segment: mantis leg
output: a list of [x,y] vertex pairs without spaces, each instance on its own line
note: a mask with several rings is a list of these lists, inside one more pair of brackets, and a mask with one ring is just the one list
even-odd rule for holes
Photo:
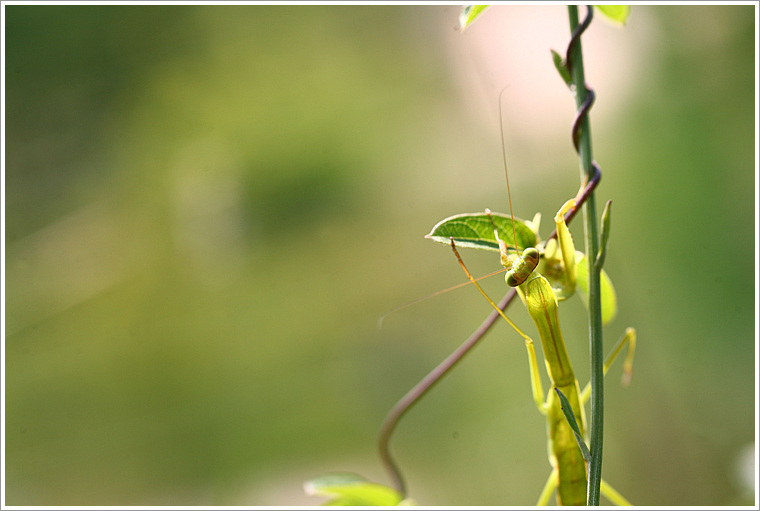
[[546,506],[552,494],[556,488],[558,484],[558,471],[555,466],[550,474],[540,495],[536,506]]
[[[558,472],[555,467],[550,474],[541,493],[537,502],[536,506],[544,506],[548,505],[549,499],[556,488],[558,483]],[[632,506],[632,504],[603,479],[602,478],[600,491],[609,501],[618,506]]]
[[550,280],[554,291],[558,300],[565,300],[574,294],[577,284],[577,265],[578,259],[572,237],[564,217],[567,212],[573,210],[576,206],[575,200],[571,199],[564,204],[554,217],[557,235],[556,240],[550,238],[546,244],[542,260],[544,264],[538,271]]
[[620,506],[632,506],[632,504],[613,488],[602,478],[600,490],[602,495],[603,495],[614,504]]
[[[634,328],[628,327],[624,334],[619,340],[605,362],[603,368],[603,374],[606,375],[611,365],[620,353],[625,345],[628,344],[627,354],[623,364],[623,373],[622,382],[624,386],[628,385],[632,376],[633,364],[636,342],[636,332]],[[581,404],[584,405],[590,399],[590,383],[588,383],[581,394]]]
[[534,400],[538,409],[542,414],[546,415],[548,408],[548,403],[544,401],[544,392],[542,387],[534,344],[533,340],[517,327],[491,299],[474,278],[466,267],[457,250],[452,237],[450,245],[460,264],[468,278],[476,287],[489,303],[510,326],[524,339],[529,359],[531,384]]
[[536,355],[535,348],[532,340],[526,339],[525,343],[528,354],[530,367],[531,388],[536,406],[541,414],[546,415],[549,407],[548,402],[545,401],[545,396],[542,385]]

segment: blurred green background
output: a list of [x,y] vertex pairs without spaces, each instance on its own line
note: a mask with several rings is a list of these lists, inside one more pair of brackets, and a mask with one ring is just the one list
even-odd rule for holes
[[[528,218],[542,211],[545,237],[554,212],[578,190],[578,163],[569,137],[575,101],[552,67],[549,48],[563,51],[570,35],[564,6],[493,7],[464,34],[456,32],[458,6],[48,6],[6,6],[5,456],[7,505],[310,505],[323,501],[303,494],[302,481],[329,471],[353,471],[387,483],[374,446],[379,426],[390,406],[477,327],[490,310],[473,289],[457,290],[395,313],[378,330],[376,320],[386,310],[464,280],[450,250],[422,238],[434,223],[453,213],[508,209],[500,146],[498,94],[506,85],[505,130],[515,215]],[[637,327],[639,343],[631,388],[621,389],[619,365],[607,377],[604,478],[638,505],[725,505],[754,503],[755,431],[754,243],[755,127],[755,6],[634,6],[629,24],[622,30],[597,17],[583,39],[587,81],[599,95],[591,117],[596,159],[604,171],[597,201],[614,200],[612,237],[606,268],[619,292],[620,316],[605,332],[609,347],[628,325]],[[414,499],[428,505],[532,505],[549,475],[544,422],[531,400],[523,341],[500,324],[463,363],[402,421],[393,445]],[[575,299],[562,308],[563,327],[582,386],[589,378],[584,309]],[[472,272],[482,275],[499,267],[493,253],[466,253]],[[524,311],[514,306],[509,314],[526,329],[534,328]],[[504,295],[503,279],[494,276],[486,285],[494,297]]]

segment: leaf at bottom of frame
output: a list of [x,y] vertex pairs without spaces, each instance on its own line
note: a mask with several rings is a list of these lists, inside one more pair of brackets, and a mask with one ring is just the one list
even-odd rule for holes
[[333,473],[311,479],[304,484],[304,489],[307,494],[328,497],[332,499],[324,504],[330,506],[388,506],[411,505],[409,500],[403,500],[403,496],[396,490],[387,486],[370,482],[361,476],[351,473]]

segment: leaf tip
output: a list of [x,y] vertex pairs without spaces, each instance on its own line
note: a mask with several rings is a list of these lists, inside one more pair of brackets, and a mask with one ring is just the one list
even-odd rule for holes
[[474,22],[476,18],[490,6],[487,5],[464,5],[459,17],[459,32],[462,32]]

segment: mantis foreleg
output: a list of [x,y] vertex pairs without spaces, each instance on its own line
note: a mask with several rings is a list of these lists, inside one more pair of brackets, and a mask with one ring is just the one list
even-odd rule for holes
[[563,273],[564,277],[563,295],[566,296],[572,295],[575,290],[577,280],[576,276],[575,249],[569,229],[565,221],[564,215],[569,211],[575,207],[576,203],[574,199],[570,199],[560,209],[555,216],[555,221],[557,232],[557,240],[561,253],[564,269]]

